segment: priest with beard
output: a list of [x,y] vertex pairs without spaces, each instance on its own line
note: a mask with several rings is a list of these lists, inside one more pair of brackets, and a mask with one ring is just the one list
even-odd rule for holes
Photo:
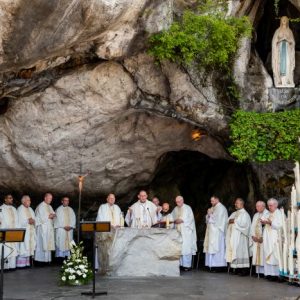
[[224,205],[220,202],[219,198],[215,196],[211,196],[211,203],[212,207],[208,209],[206,217],[206,221],[207,225],[204,243],[205,262],[205,266],[210,268],[211,271],[223,270],[219,268],[227,267],[227,263],[225,257],[225,237],[227,228],[228,216],[227,210]]
[[[0,228],[4,228],[11,229],[18,228],[19,226],[18,216],[16,208],[13,205],[13,198],[11,194],[5,196],[4,200],[4,204],[0,206]],[[4,257],[6,258],[4,264],[4,269],[15,269],[16,267],[16,259],[18,254],[19,248],[19,243],[6,243],[4,249]],[[0,254],[0,259],[1,257],[1,252]]]
[[226,236],[226,259],[230,266],[235,272],[235,274],[238,274],[245,277],[248,273],[250,265],[251,247],[252,243],[252,239],[250,239],[250,235],[251,219],[248,213],[244,208],[244,201],[240,198],[236,198],[235,205],[236,211],[231,214],[228,220],[228,228]]
[[69,206],[70,200],[68,197],[63,197],[61,201],[61,205],[55,210],[56,217],[54,221],[55,235],[55,243],[56,249],[55,256],[61,260],[66,258],[71,255],[71,243],[73,240],[73,232],[76,227],[76,218],[74,210]]

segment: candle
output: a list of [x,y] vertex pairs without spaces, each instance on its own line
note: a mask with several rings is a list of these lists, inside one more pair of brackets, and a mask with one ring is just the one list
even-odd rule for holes
[[291,212],[292,211],[288,210],[288,215],[286,223],[287,225],[287,242],[289,246],[291,242],[291,231],[290,233],[291,227]]
[[288,255],[287,249],[288,249],[287,239],[287,235],[286,220],[284,210],[283,208],[280,209],[282,221],[283,227],[283,235],[284,239],[283,244],[283,274],[286,275],[287,275],[287,271]]
[[295,216],[294,207],[292,207],[291,214],[291,242],[290,244],[293,249],[295,248]]
[[296,190],[295,185],[292,186],[291,197],[291,208],[295,208],[297,206],[297,202],[296,197],[297,199],[297,194]]
[[283,248],[283,274],[285,277],[288,273],[287,268],[288,261],[288,258],[287,243],[284,243]]
[[296,196],[296,200],[300,205],[300,172],[299,163],[297,160],[296,165],[296,166],[294,170],[295,176],[295,180]]
[[287,235],[286,220],[284,210],[284,208],[282,208],[280,209],[282,221],[283,226],[283,230],[284,242],[288,241],[287,240]]
[[290,245],[289,250],[289,275],[292,276],[294,275],[294,261],[293,257],[294,251],[292,247]]
[[279,234],[278,237],[278,242],[276,243],[278,256],[279,266],[279,273],[282,274],[283,272],[283,268],[282,251],[282,241],[281,234]]
[[292,276],[294,275],[294,259],[293,259],[295,244],[294,246],[295,238],[295,227],[294,222],[295,220],[294,207],[292,204],[291,208],[290,223],[290,236],[289,253],[289,275]]
[[125,224],[124,220],[124,216],[123,212],[121,212],[120,221],[120,227],[123,228],[124,228],[124,222]]
[[297,262],[298,278],[300,275],[300,233],[299,235],[300,227],[300,210],[298,210],[297,215],[297,222],[298,232],[296,241],[297,257]]
[[166,220],[166,228],[169,229],[170,227],[169,215],[168,217],[167,215]]

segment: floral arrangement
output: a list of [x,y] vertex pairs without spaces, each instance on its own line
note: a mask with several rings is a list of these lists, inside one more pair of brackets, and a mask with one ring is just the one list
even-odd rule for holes
[[73,241],[70,244],[70,248],[71,256],[66,260],[64,260],[63,265],[60,272],[60,282],[64,285],[80,285],[87,284],[92,278],[92,272],[91,267],[88,261],[86,256],[83,256],[83,250],[84,248],[81,241],[78,245]]

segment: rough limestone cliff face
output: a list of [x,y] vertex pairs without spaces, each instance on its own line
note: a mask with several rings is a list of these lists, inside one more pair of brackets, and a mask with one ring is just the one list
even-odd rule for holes
[[[167,28],[172,23],[174,14],[178,15],[186,8],[192,8],[196,1],[178,0],[100,0],[45,1],[8,0],[0,2],[0,120],[0,190],[5,191],[15,190],[20,192],[33,191],[40,193],[49,190],[59,193],[73,193],[76,189],[76,177],[81,166],[92,173],[85,185],[85,193],[95,195],[112,191],[123,195],[135,187],[145,185],[150,181],[161,156],[170,151],[189,150],[198,151],[212,158],[231,159],[222,145],[228,137],[228,117],[224,111],[214,80],[208,76],[204,86],[198,73],[191,68],[187,70],[167,62],[159,66],[146,52],[146,43],[148,35]],[[261,93],[263,97],[259,107],[269,107],[265,89],[273,84],[255,52],[251,52],[251,40],[244,40],[241,45],[241,51],[236,60],[235,75],[240,87],[247,93],[254,94],[251,74],[261,74]],[[232,1],[230,7],[232,15],[249,15],[254,24],[262,1]],[[207,135],[198,142],[192,142],[190,135],[195,126],[204,129]],[[249,61],[253,62],[254,72],[249,71]],[[255,97],[250,97],[252,106],[256,107]],[[291,1],[299,7],[299,1]]]

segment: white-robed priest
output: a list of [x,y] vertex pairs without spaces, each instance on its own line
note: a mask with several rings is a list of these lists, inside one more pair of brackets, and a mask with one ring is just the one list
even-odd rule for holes
[[56,249],[55,256],[64,258],[70,256],[70,244],[73,239],[73,232],[76,227],[76,217],[73,209],[69,206],[70,200],[68,197],[63,197],[61,201],[61,205],[55,210],[56,218],[54,219],[55,237],[55,247]]
[[204,242],[205,264],[208,268],[226,267],[227,263],[225,257],[225,239],[227,227],[228,217],[227,209],[225,207],[220,201],[218,197],[214,196],[210,199],[212,207],[208,209],[206,217],[206,222],[207,226],[206,231]]
[[106,202],[107,200],[107,203],[103,204],[101,204],[98,210],[97,218],[96,221],[102,221],[111,222],[111,227],[116,227],[121,226],[121,221],[122,215],[121,210],[118,205],[115,204],[115,195],[111,193],[107,196]]
[[267,278],[273,280],[277,279],[279,275],[279,256],[280,254],[278,242],[279,242],[279,236],[281,232],[283,226],[282,221],[282,217],[279,209],[278,208],[278,202],[276,199],[270,198],[267,203],[269,211],[269,215],[267,219],[261,221],[261,223],[265,225],[263,236],[264,261],[264,273]]
[[36,238],[37,238],[36,242],[37,244],[34,259],[39,262],[51,262],[52,259],[51,254],[55,249],[54,230],[54,219],[56,216],[52,207],[51,204],[53,197],[51,193],[46,193],[44,197],[44,201],[40,203],[37,207],[35,211],[36,217]]
[[28,195],[24,195],[21,200],[21,204],[17,210],[19,222],[19,226],[26,229],[25,238],[24,236],[24,241],[19,244],[19,255],[17,258],[17,267],[20,268],[29,267],[31,264],[31,259],[34,255],[35,250],[36,246],[36,239],[35,218],[35,214],[33,210],[30,206],[32,201]]
[[267,219],[269,214],[268,210],[266,208],[265,202],[261,201],[257,201],[256,204],[256,211],[257,211],[253,217],[252,223],[251,226],[251,236],[253,243],[253,248],[252,265],[257,267],[256,268],[256,273],[260,274],[264,274],[264,268],[263,235],[263,231],[264,227],[261,221]]
[[[13,198],[11,194],[5,196],[4,200],[4,204],[0,206],[0,228],[14,229],[15,228],[19,227],[18,217],[16,208],[13,205]],[[16,258],[18,254],[19,247],[19,243],[5,243],[4,252],[4,257],[6,258],[4,264],[4,269],[15,269],[16,267]],[[1,251],[0,253],[0,259],[1,257]]]
[[138,197],[138,201],[133,204],[128,210],[125,220],[127,224],[129,227],[138,228],[150,228],[155,224],[157,223],[157,207],[152,202],[147,199],[148,196],[146,192],[142,190],[142,191],[139,192]]
[[[121,210],[118,205],[115,204],[116,199],[114,194],[110,193],[106,198],[107,203],[100,205],[97,216],[96,221],[103,222],[110,222],[112,228],[124,227],[124,221],[123,216]],[[96,269],[100,269],[100,274],[106,274],[109,266],[109,260],[108,256],[109,250],[110,245],[106,237],[106,233],[102,233],[98,238],[101,242],[101,247],[102,251],[97,250],[96,255]]]
[[182,196],[177,196],[175,200],[176,206],[172,212],[172,217],[174,221],[176,229],[181,232],[182,238],[182,254],[180,258],[180,265],[183,270],[187,271],[191,269],[192,263],[192,256],[196,254],[197,250],[197,240],[195,223],[194,216],[193,212],[190,206],[184,203],[184,200]]
[[236,198],[235,205],[236,211],[231,214],[228,220],[228,228],[226,236],[226,261],[230,264],[230,268],[234,269],[236,274],[244,276],[248,274],[247,270],[250,266],[250,261],[251,251],[250,247],[252,243],[250,236],[251,219],[248,213],[244,208],[244,201],[240,198]]
[[157,220],[160,221],[161,221],[162,215],[161,216],[162,206],[161,207],[160,202],[159,198],[155,196],[155,197],[152,198],[152,202],[157,208]]

